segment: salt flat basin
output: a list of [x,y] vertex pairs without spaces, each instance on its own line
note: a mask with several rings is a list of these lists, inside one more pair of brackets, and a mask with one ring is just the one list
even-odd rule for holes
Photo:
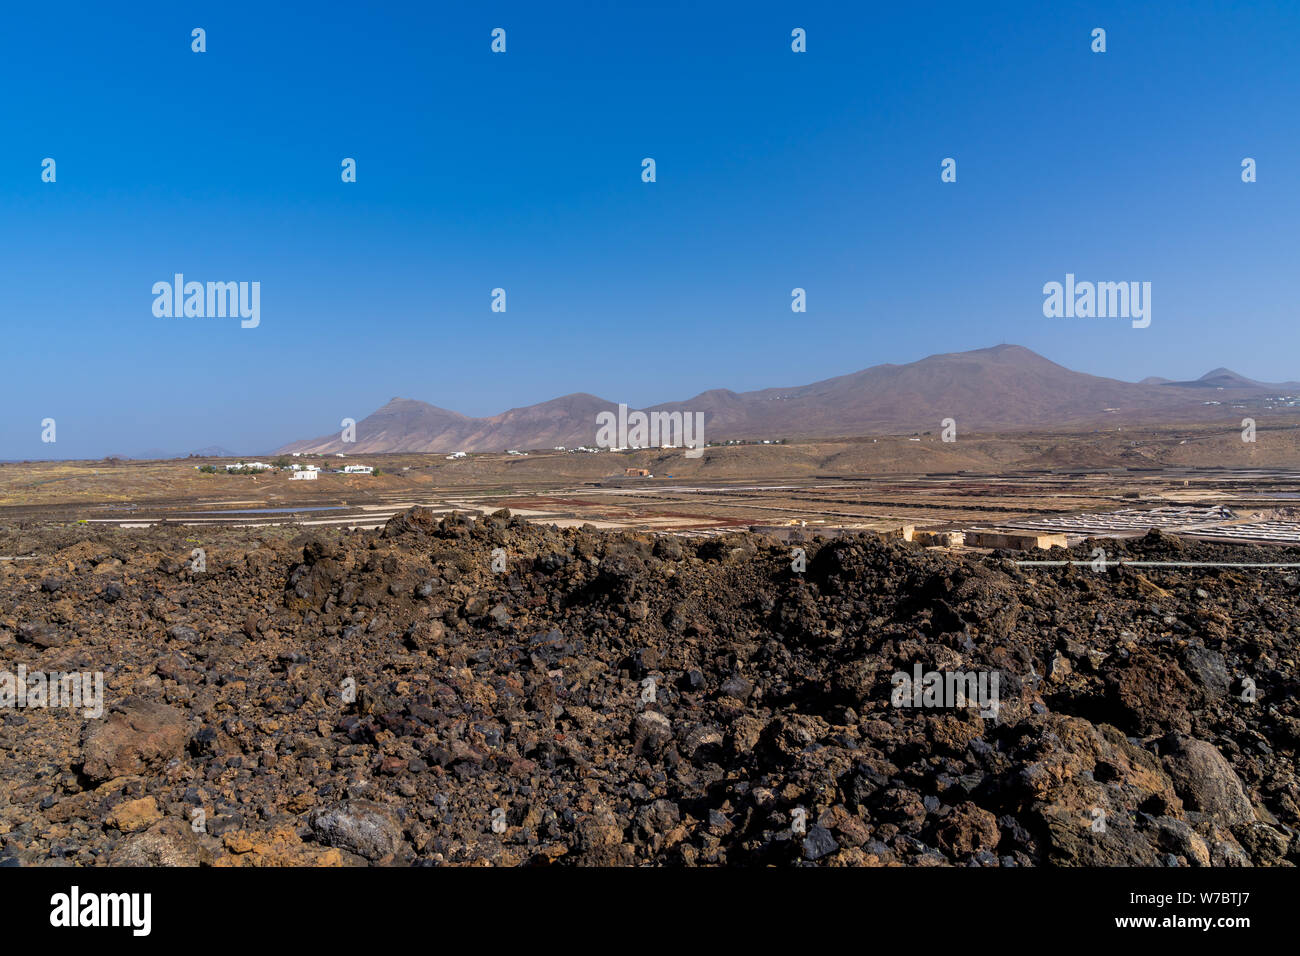
[[347,510],[346,506],[311,506],[307,507],[289,507],[245,509],[214,511],[204,511],[188,512],[192,515],[232,515],[255,514],[286,514],[304,512],[314,512]]

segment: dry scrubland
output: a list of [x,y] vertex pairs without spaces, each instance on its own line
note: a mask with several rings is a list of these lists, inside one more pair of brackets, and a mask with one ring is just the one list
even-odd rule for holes
[[[957,557],[866,537],[806,541],[807,571],[792,572],[789,548],[749,533],[703,541],[532,526],[504,513],[476,520],[411,509],[377,532],[303,534],[295,528],[207,531],[207,572],[191,571],[186,528],[122,531],[73,526],[4,530],[0,553],[36,540],[37,560],[0,563],[0,656],[7,669],[104,671],[107,713],[97,721],[59,709],[0,710],[0,860],[33,864],[631,864],[1286,865],[1300,860],[1297,683],[1300,582],[1292,572],[1020,570],[1004,555]],[[923,669],[998,672],[1001,701],[996,721],[970,708],[904,709],[890,706],[891,674]],[[1151,558],[1300,560],[1293,552],[1188,546],[1154,534],[1108,550]],[[492,549],[505,549],[506,573],[491,572]],[[1259,699],[1242,699],[1249,678]]]
[[955,443],[943,443],[937,434],[811,441],[784,445],[721,446],[706,449],[702,459],[688,459],[679,451],[647,451],[596,455],[535,452],[526,457],[479,454],[464,460],[446,462],[444,454],[384,454],[347,457],[309,456],[296,460],[334,468],[350,462],[375,465],[385,473],[377,476],[322,475],[316,483],[290,482],[287,474],[239,476],[201,474],[195,464],[223,464],[234,459],[194,459],[148,462],[97,461],[0,463],[0,507],[20,508],[100,503],[189,502],[267,498],[296,502],[339,495],[361,497],[374,494],[461,487],[519,489],[568,482],[596,481],[629,467],[646,467],[656,475],[692,481],[723,481],[809,478],[815,476],[905,475],[961,471],[994,476],[1011,470],[1170,467],[1272,468],[1300,466],[1300,428],[1292,416],[1261,422],[1256,443],[1244,443],[1236,426],[1207,425],[1061,433],[1006,432],[995,435],[961,434]]

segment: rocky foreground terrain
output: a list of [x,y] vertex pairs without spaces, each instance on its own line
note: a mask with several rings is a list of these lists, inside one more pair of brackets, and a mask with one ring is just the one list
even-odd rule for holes
[[[84,527],[9,528],[0,533],[0,554],[38,553],[36,561],[0,562],[0,671],[103,672],[104,715],[40,706],[0,708],[0,862],[10,865],[662,864],[667,865],[1290,865],[1300,860],[1297,683],[1300,584],[1294,571],[1017,568],[1007,555],[960,557],[869,537],[805,541],[806,570],[792,570],[791,547],[749,533],[705,541],[531,526],[504,513],[477,520],[412,509],[377,532],[301,534],[300,529],[103,531]],[[894,707],[891,676],[927,670],[997,673],[1000,698],[995,717],[972,706]],[[1154,560],[1300,561],[1297,552],[1188,545],[1154,534],[1107,551]],[[205,570],[195,570],[193,548],[204,548]]]

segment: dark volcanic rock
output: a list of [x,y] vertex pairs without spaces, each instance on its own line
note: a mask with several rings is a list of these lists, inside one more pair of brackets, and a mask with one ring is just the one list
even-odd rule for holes
[[[410,509],[378,531],[203,528],[206,572],[191,570],[196,529],[49,528],[0,551],[45,556],[0,564],[0,650],[29,670],[102,671],[107,712],[98,720],[67,706],[0,707],[0,862],[142,865],[801,865],[1296,865],[1300,819],[1300,616],[1294,579],[1226,570],[1019,568],[1003,557],[941,553],[869,536],[805,537],[806,573],[792,573],[788,547],[752,534],[707,539],[535,526],[502,512],[482,519]],[[1298,554],[1147,538],[1103,543],[1109,555],[1247,562],[1297,560]],[[895,700],[896,680],[920,670],[939,681],[997,676],[996,708],[943,693]]]

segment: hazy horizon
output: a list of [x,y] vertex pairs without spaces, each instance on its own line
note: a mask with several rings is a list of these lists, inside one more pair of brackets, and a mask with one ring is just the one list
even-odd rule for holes
[[[24,459],[16,458],[0,458],[0,462],[77,460],[95,460],[100,458],[117,457],[131,459],[182,458],[211,449],[221,448],[230,455],[209,453],[208,457],[275,455],[285,446],[295,442],[311,439],[338,430],[330,428],[329,423],[322,423],[319,431],[291,436],[268,446],[257,448],[244,448],[232,447],[222,442],[204,442],[184,449],[146,448],[110,451],[102,455],[33,457]],[[357,421],[395,401],[413,401],[454,412],[461,411],[436,400],[414,395],[394,396],[357,416]],[[578,388],[542,397],[526,405],[499,409],[484,416],[469,416],[484,418],[574,395],[595,394],[581,388]],[[1280,382],[1263,382],[1241,369],[1230,369],[1224,366],[1217,366],[1187,379],[1170,379],[1166,376],[1149,376],[1165,378],[1171,383],[1200,379],[1212,373],[1225,370],[1259,382],[1264,385],[1293,385],[1296,381]],[[712,390],[734,391],[722,386],[710,386],[682,396],[668,397],[633,407],[650,408],[663,404],[688,401],[696,396]],[[1002,347],[1025,348],[1015,343],[999,343],[999,345],[970,350],[966,353],[932,353],[914,361],[921,361],[950,354],[966,354],[970,351],[989,351]],[[800,387],[816,383],[801,383],[787,382],[763,387],[767,388]],[[868,369],[851,369],[826,376],[828,380]],[[1062,426],[1068,431],[1084,427],[1077,421]],[[877,365],[908,365],[914,362],[884,362]],[[1138,380],[1115,379],[1130,384],[1141,384]],[[1086,369],[1070,369],[1070,371],[1091,375]],[[617,403],[617,399],[595,395],[604,400]],[[1061,365],[1049,356],[1040,356]],[[57,447],[57,443],[45,447]]]

